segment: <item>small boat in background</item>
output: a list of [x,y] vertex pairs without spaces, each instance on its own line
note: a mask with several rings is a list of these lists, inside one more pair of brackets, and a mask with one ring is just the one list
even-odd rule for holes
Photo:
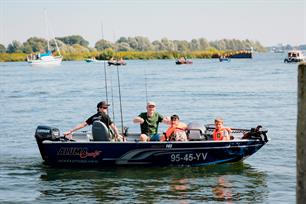
[[89,63],[95,62],[98,62],[98,60],[94,57],[90,58],[84,60]]
[[111,66],[112,65],[117,66],[126,65],[126,62],[121,58],[120,60],[116,60],[112,58],[108,61],[108,65]]
[[284,63],[292,63],[301,62],[305,61],[305,57],[302,52],[303,51],[295,50],[290,50],[292,51],[288,51],[288,53],[287,58],[284,59]]
[[220,62],[230,62],[230,58],[224,56],[220,56],[219,59]]
[[185,57],[180,57],[182,58],[177,59],[175,63],[178,65],[183,64],[193,64],[193,62],[189,60]]
[[233,53],[231,53],[229,54],[229,58],[252,58],[252,53],[251,51],[247,51],[243,50],[244,51],[237,51]]

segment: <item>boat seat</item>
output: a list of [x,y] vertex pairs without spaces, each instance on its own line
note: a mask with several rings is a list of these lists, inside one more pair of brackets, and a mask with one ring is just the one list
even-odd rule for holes
[[111,140],[109,131],[105,124],[103,122],[99,121],[94,121],[92,125],[92,133],[93,141],[109,141]]
[[186,130],[188,138],[191,141],[203,140],[207,140],[207,138],[204,133],[205,133],[206,128],[204,127],[206,126],[200,125],[202,124],[192,122],[188,124],[187,131]]

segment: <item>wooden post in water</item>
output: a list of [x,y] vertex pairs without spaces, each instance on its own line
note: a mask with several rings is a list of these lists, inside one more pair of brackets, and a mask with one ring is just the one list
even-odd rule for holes
[[306,199],[306,64],[305,62],[298,65],[298,90],[297,107],[298,105],[297,111],[298,115],[297,120],[297,133],[296,137],[297,159],[297,174],[296,197],[296,202],[297,204],[301,204],[305,203]]

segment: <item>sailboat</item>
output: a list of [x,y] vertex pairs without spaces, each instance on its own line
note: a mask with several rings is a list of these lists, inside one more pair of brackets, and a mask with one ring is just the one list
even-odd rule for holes
[[[44,10],[44,14],[46,26],[46,32],[48,37],[47,42],[47,48],[46,52],[41,52],[32,54],[27,57],[27,62],[33,66],[57,66],[61,64],[63,57],[60,52],[60,50],[57,43],[55,38],[50,39],[49,36],[46,10]],[[53,39],[55,45],[55,49],[52,50],[50,44],[50,43]]]

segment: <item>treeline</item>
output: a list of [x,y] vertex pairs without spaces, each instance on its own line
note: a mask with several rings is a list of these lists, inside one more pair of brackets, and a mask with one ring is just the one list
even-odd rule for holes
[[[170,40],[166,38],[150,42],[148,38],[140,36],[132,37],[120,37],[115,43],[102,39],[96,42],[93,48],[89,47],[89,42],[79,35],[71,35],[73,36],[57,37],[56,39],[60,49],[66,52],[83,52],[102,51],[106,49],[111,49],[117,52],[124,51],[167,51],[186,52],[191,51],[216,50],[243,50],[252,48],[258,52],[265,51],[265,48],[257,41],[255,42],[248,40],[225,39],[213,41],[209,41],[204,38],[194,39],[190,41],[182,40]],[[35,37],[30,37],[27,41],[22,43],[15,40],[6,47],[0,43],[0,53],[25,53],[29,54],[33,52],[36,52],[47,49],[47,43],[46,39]],[[50,44],[54,46],[54,41]]]
[[[84,59],[87,56],[97,56],[102,59],[119,52],[122,53],[128,52],[120,55],[130,56],[127,58],[149,58],[143,55],[139,54],[139,52],[147,52],[146,55],[150,55],[149,59],[154,55],[153,52],[157,52],[158,58],[162,58],[162,55],[170,55],[173,57],[177,55],[177,53],[191,53],[200,52],[217,53],[221,51],[250,50],[251,49],[260,52],[266,51],[264,47],[257,41],[230,39],[225,39],[213,41],[209,41],[205,38],[193,39],[191,41],[181,40],[170,40],[165,38],[151,42],[147,37],[140,36],[132,37],[120,37],[116,42],[112,42],[102,39],[96,42],[94,47],[90,47],[88,41],[79,35],[71,35],[73,36],[57,37],[56,41],[65,60],[76,60],[80,58]],[[19,53],[19,56],[23,56],[23,54],[29,54],[35,52],[47,51],[47,40],[42,38],[34,37],[30,37],[27,41],[22,43],[18,41],[14,40],[6,47],[0,43],[0,53]],[[50,40],[50,45],[54,51],[55,49],[55,42]]]

